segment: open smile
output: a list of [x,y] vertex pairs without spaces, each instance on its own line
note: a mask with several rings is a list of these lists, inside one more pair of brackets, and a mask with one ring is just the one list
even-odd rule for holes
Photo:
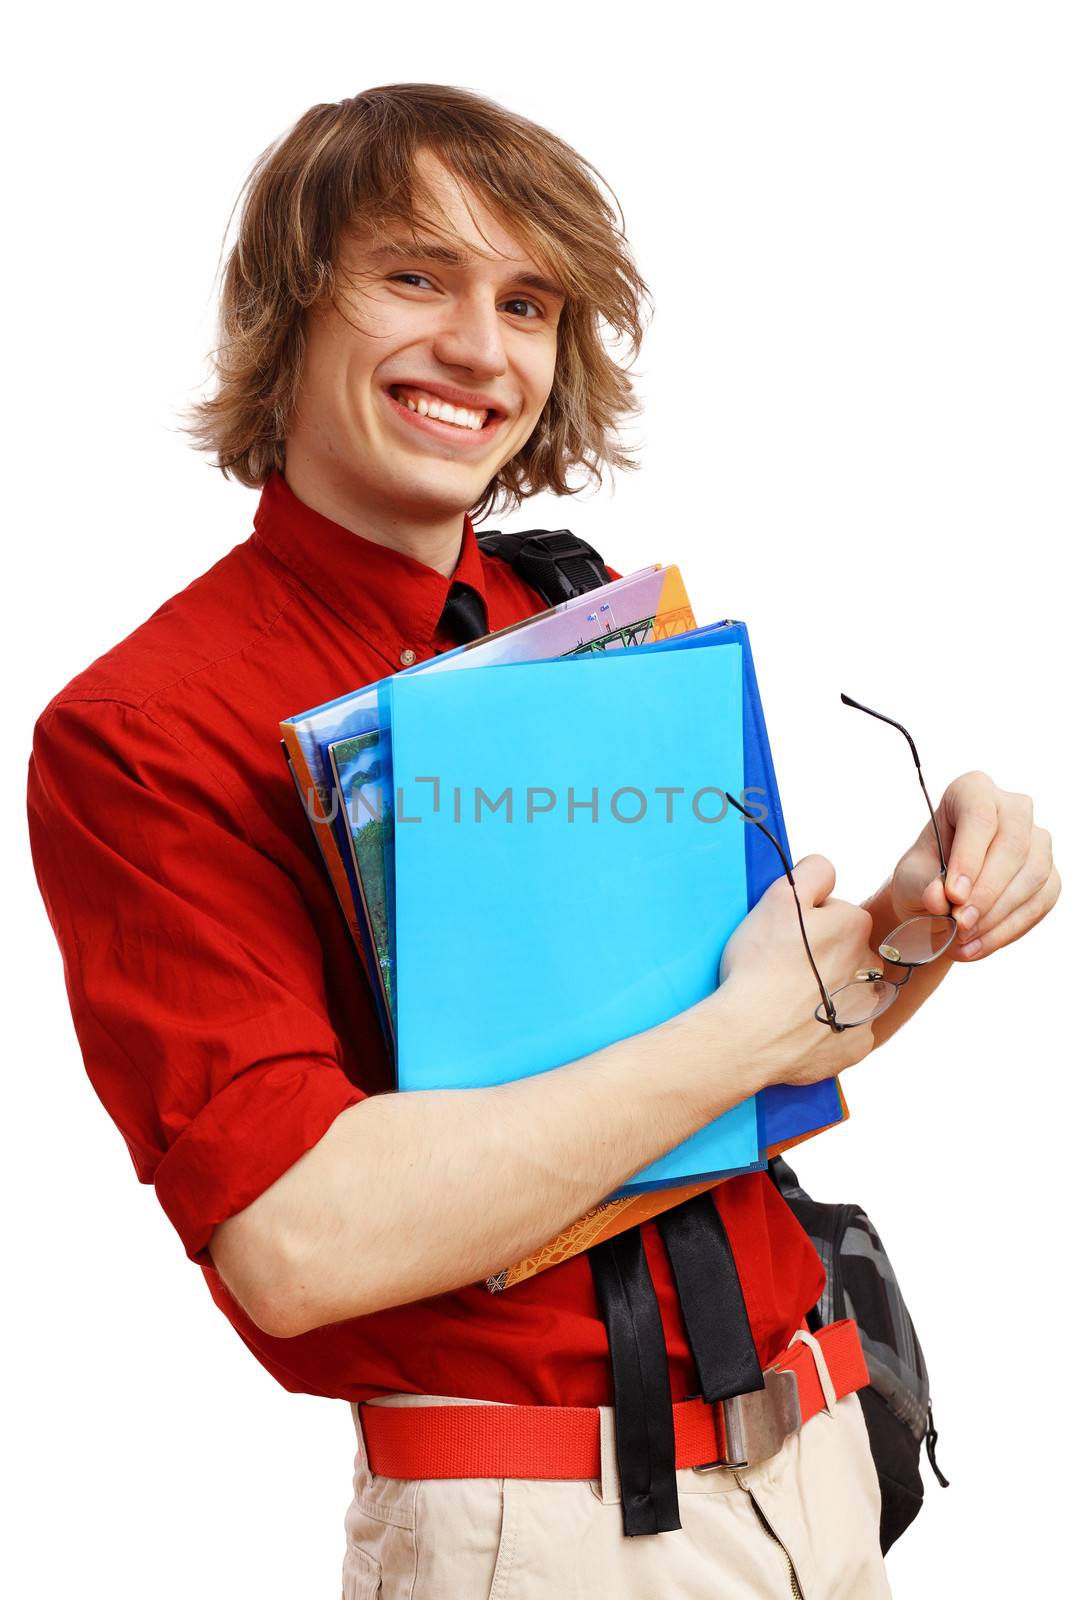
[[410,425],[429,435],[462,447],[486,442],[495,436],[505,419],[504,413],[495,409],[456,405],[429,391],[413,386],[395,384],[382,391],[392,410]]

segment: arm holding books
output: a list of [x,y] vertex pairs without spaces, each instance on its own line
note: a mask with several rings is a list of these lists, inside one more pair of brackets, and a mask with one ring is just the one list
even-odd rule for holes
[[[296,1285],[282,1303],[283,1325],[299,1333],[303,1327],[452,1288],[531,1252],[646,1164],[748,1095],[771,1083],[811,1083],[835,1074],[890,1038],[942,982],[953,964],[973,962],[1028,933],[1053,907],[1061,889],[1047,830],[1035,826],[1030,797],[999,788],[987,774],[974,771],[953,780],[936,813],[949,862],[943,883],[932,825],[927,825],[862,909],[830,899],[834,870],[822,858],[809,857],[795,869],[816,960],[831,990],[858,968],[882,963],[870,953],[906,916],[954,914],[961,930],[948,959],[915,969],[898,1002],[869,1027],[836,1035],[812,1022],[810,978],[784,878],[777,881],[736,931],[724,955],[720,990],[681,1015],[558,1071],[498,1089],[441,1096],[408,1096],[352,1109],[277,1187],[292,1183],[293,1218],[310,1190],[335,1217],[345,1215],[345,1186],[368,1159],[383,1189],[368,1215],[382,1231],[378,1244],[360,1258],[354,1246],[339,1259],[358,1263],[352,1274],[332,1271],[305,1210],[293,1244],[304,1271],[294,1279],[282,1264],[276,1281]],[[419,1214],[398,1184],[389,1134],[426,1141],[420,1155],[440,1228],[419,1237]],[[394,1226],[404,1239],[404,1251],[375,1270]],[[367,1155],[375,1115],[386,1125],[387,1139]],[[449,1185],[449,1161],[457,1162],[474,1182]]]
[[[772,886],[732,937],[723,962],[724,980],[714,995],[663,1023],[548,1073],[487,1089],[378,1095],[340,1113],[322,1138],[252,1204],[214,1230],[210,1254],[228,1287],[264,1331],[283,1338],[474,1282],[540,1245],[661,1154],[769,1082],[817,1082],[864,1058],[874,1043],[871,1027],[836,1034],[814,1022],[811,974],[797,930],[795,905],[784,879]],[[814,953],[831,987],[870,962],[871,917],[862,909],[831,897],[834,871],[823,857],[808,856],[794,869]]]

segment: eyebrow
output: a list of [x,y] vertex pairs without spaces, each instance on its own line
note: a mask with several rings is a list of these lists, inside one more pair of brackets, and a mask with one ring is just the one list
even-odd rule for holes
[[[388,240],[371,250],[369,254],[372,261],[395,257],[438,262],[461,267],[469,265],[474,258],[470,253],[458,250],[453,247],[427,240],[414,239],[406,242],[401,240]],[[520,273],[512,280],[519,286],[544,293],[565,300],[567,294],[557,282],[534,273]]]

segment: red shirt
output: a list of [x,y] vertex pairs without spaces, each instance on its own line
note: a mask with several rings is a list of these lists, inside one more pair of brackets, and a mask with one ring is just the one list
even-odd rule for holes
[[[287,1389],[347,1399],[405,1390],[513,1402],[595,1405],[611,1403],[610,1368],[588,1262],[580,1256],[498,1295],[480,1285],[281,1339],[263,1333],[230,1296],[207,1252],[214,1226],[247,1206],[319,1140],[339,1112],[392,1085],[392,1071],[367,984],[279,748],[279,720],[401,669],[408,650],[420,661],[455,644],[437,625],[453,579],[479,591],[494,631],[544,608],[506,562],[482,556],[468,518],[452,580],[406,555],[359,537],[304,506],[277,474],[264,488],[250,536],[60,692],[38,720],[30,769],[28,813],[37,878],[61,949],[74,1021],[91,1083],[125,1139],[138,1176],[155,1191],[217,1303],[258,1359]],[[769,1179],[760,1174],[730,1180],[717,1191],[761,1359],[777,1354],[820,1293],[823,1275],[817,1255]],[[660,1299],[675,1398],[697,1392],[671,1274],[656,1227],[645,1225],[646,1250]]]

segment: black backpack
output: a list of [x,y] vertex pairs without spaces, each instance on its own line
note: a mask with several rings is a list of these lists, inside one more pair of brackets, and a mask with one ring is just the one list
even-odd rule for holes
[[[848,1316],[857,1324],[872,1382],[859,1392],[881,1490],[881,1546],[884,1554],[918,1514],[924,1494],[919,1462],[923,1443],[938,1483],[947,1486],[934,1456],[937,1437],[930,1400],[928,1373],[918,1337],[881,1239],[860,1205],[826,1204],[815,1201],[801,1188],[793,1171],[780,1156],[768,1163],[770,1176],[807,1233],[824,1264],[826,1283],[821,1300],[807,1313],[813,1330]],[[611,581],[602,559],[590,545],[567,530],[535,530],[524,533],[478,533],[479,548],[512,564],[522,578],[552,607]]]
[[871,1382],[859,1392],[880,1484],[882,1502],[880,1535],[883,1554],[911,1523],[921,1507],[924,1492],[919,1463],[924,1439],[932,1470],[941,1486],[948,1486],[935,1457],[936,1436],[925,1359],[895,1273],[879,1235],[863,1209],[857,1204],[826,1204],[815,1201],[800,1187],[795,1174],[782,1157],[776,1157],[768,1164],[771,1177],[820,1254],[827,1280],[819,1303],[807,1314],[814,1329],[848,1316],[857,1323]]
[[600,556],[590,545],[567,530],[531,530],[526,532],[504,534],[491,531],[476,534],[479,547],[484,553],[500,557],[515,568],[524,581],[541,593],[549,606],[555,606],[578,595],[612,581]]

